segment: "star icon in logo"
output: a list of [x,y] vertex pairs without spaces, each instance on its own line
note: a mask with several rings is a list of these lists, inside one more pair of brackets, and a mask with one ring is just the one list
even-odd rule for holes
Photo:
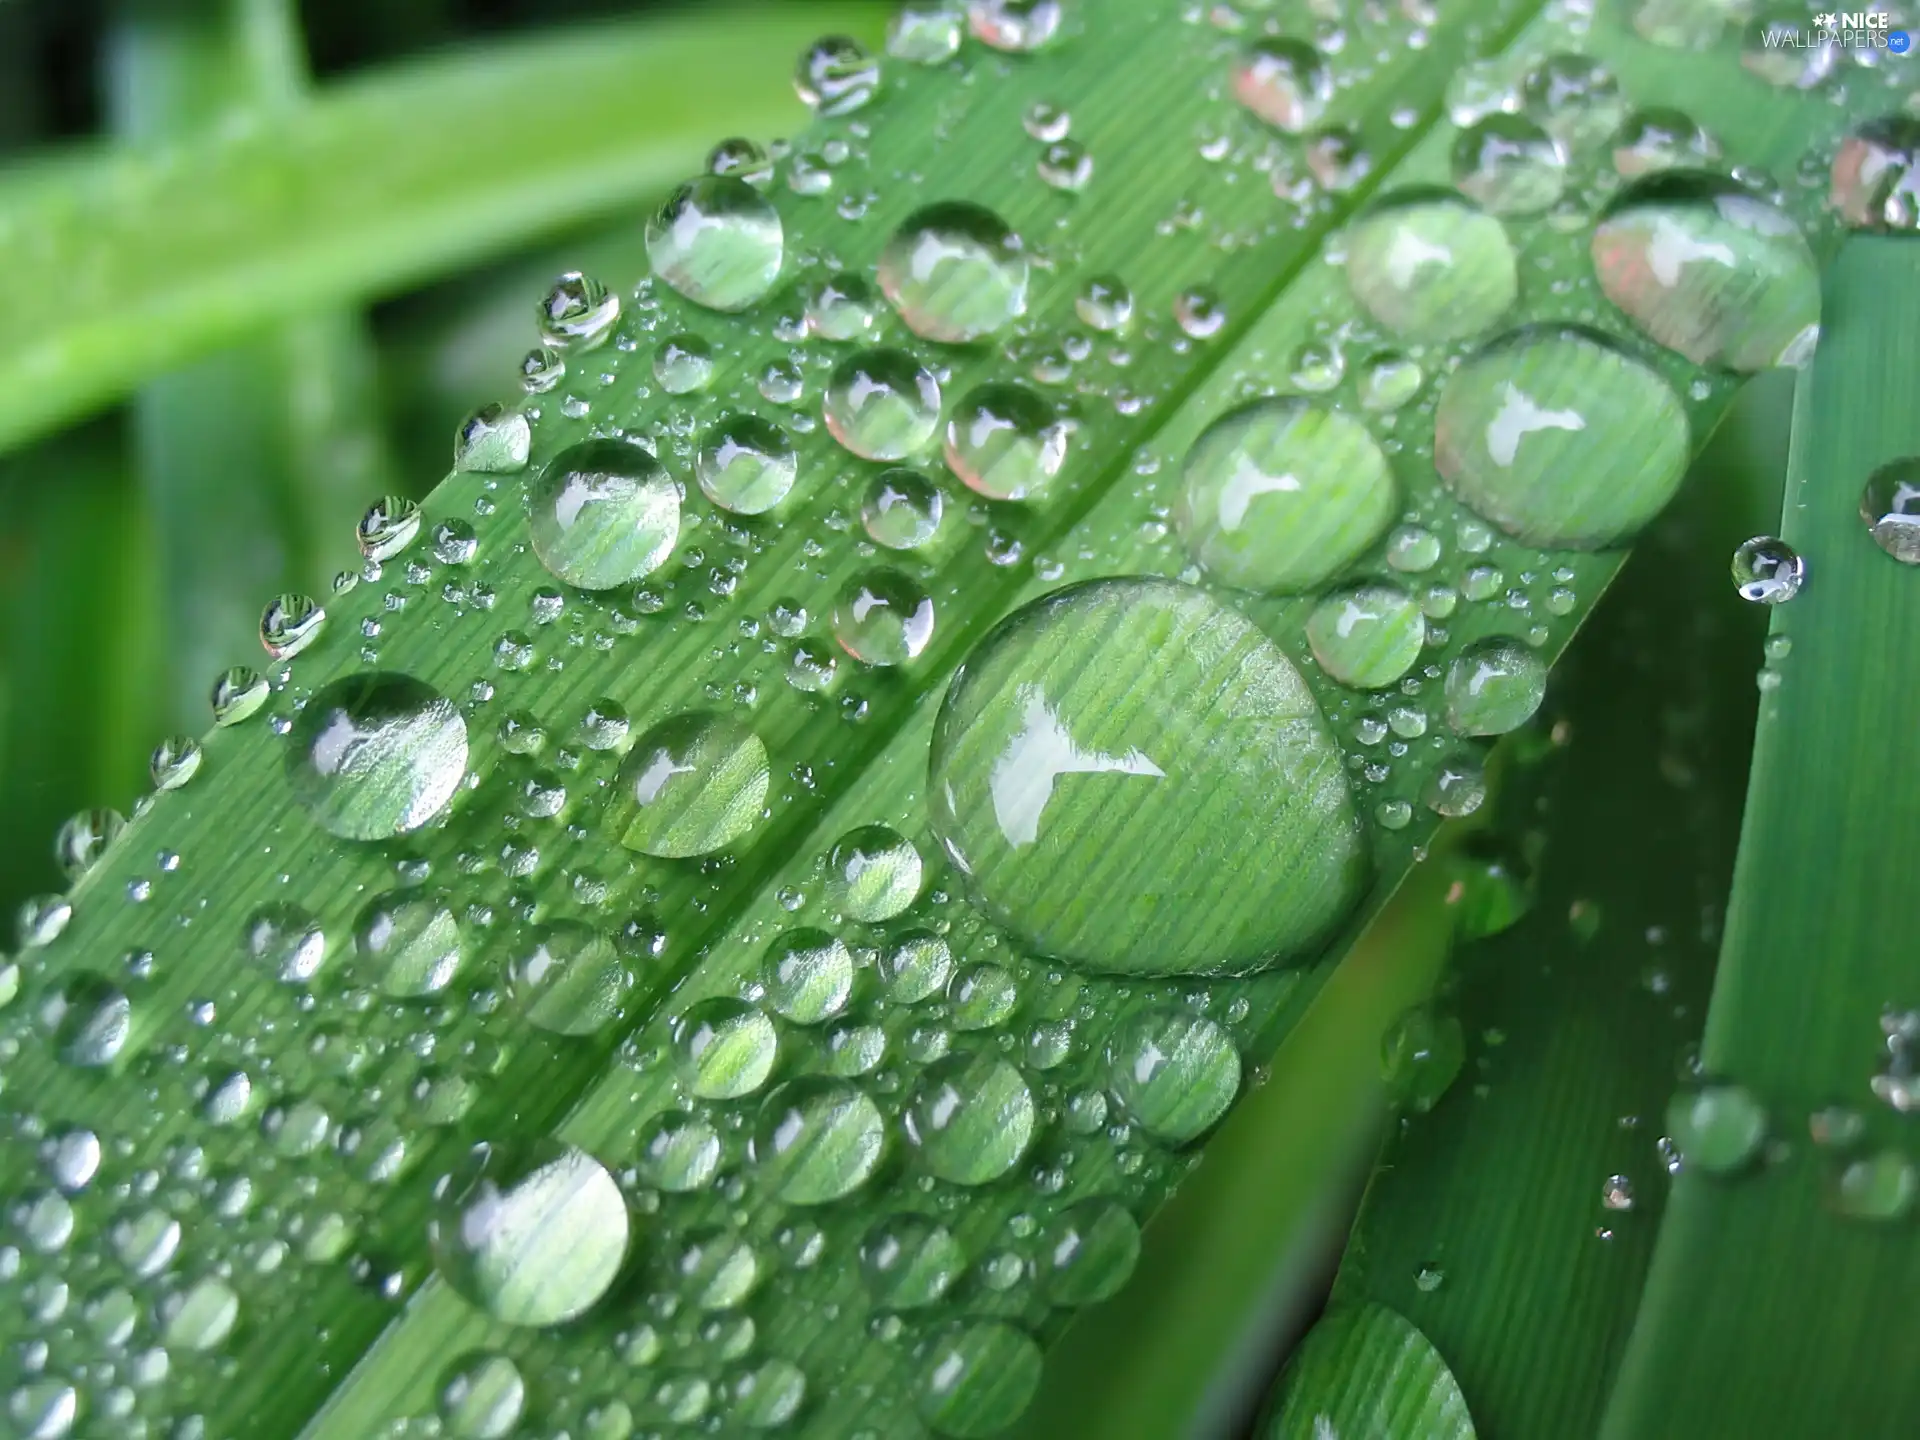
[[1836,21],[1836,15],[1831,12],[1822,12],[1813,17],[1814,25],[1821,30],[1834,28]]

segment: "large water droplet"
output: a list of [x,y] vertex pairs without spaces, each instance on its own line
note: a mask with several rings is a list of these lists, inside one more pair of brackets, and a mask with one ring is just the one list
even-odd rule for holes
[[833,634],[843,649],[857,660],[879,668],[904,665],[921,655],[932,638],[935,622],[934,605],[922,586],[901,572],[879,567],[854,576],[836,602],[833,613]]
[[1769,1129],[1765,1109],[1747,1087],[1733,1083],[1710,1083],[1681,1090],[1673,1096],[1666,1110],[1666,1129],[1679,1153],[1681,1165],[1713,1175],[1728,1175],[1743,1168],[1756,1157]]
[[982,1321],[949,1330],[936,1339],[923,1361],[917,1399],[918,1414],[934,1431],[953,1440],[985,1440],[1006,1430],[1028,1407],[1042,1377],[1042,1354],[1037,1344],[1023,1332],[999,1321]]
[[778,1053],[778,1035],[766,1014],[742,1001],[725,997],[714,997],[692,1005],[675,1025],[674,1037],[690,1091],[702,1099],[735,1100],[757,1092],[769,1077]]
[[1656,107],[1636,112],[1626,118],[1612,140],[1612,162],[1617,173],[1626,179],[1635,179],[1667,169],[1696,167],[1719,156],[1719,145],[1696,121],[1678,109]]
[[483,1352],[461,1356],[441,1376],[438,1409],[450,1435],[459,1440],[507,1440],[518,1424],[525,1405],[526,1387],[520,1372],[509,1358],[499,1353]]
[[1084,1201],[1059,1215],[1041,1235],[1039,1262],[1040,1285],[1049,1300],[1056,1305],[1078,1306],[1096,1303],[1117,1294],[1132,1272],[1141,1248],[1140,1227],[1124,1206],[1110,1199]]
[[1875,469],[1864,487],[1860,507],[1860,514],[1876,544],[1893,558],[1907,564],[1920,564],[1920,458],[1904,458]]
[[994,381],[976,388],[963,399],[948,422],[944,455],[951,470],[967,487],[992,500],[1020,500],[1036,496],[1060,470],[1069,448],[1069,428],[1037,393],[1021,385]]
[[1735,186],[1696,172],[1666,171],[1636,185],[1614,203],[1594,231],[1590,250],[1603,293],[1649,337],[1696,363],[1750,372],[1781,364],[1800,365],[1810,358],[1818,333],[1820,293],[1817,263],[1791,218]]
[[798,473],[796,450],[785,431],[773,423],[753,415],[732,414],[723,417],[706,432],[696,458],[696,477],[702,492],[720,508],[747,515],[765,513],[783,500],[792,488]]
[[844,1008],[852,991],[854,968],[852,954],[844,943],[828,932],[812,927],[785,932],[770,945],[762,963],[762,980],[768,1003],[781,1015],[797,1024],[812,1025],[831,1018]]
[[597,1160],[577,1149],[546,1138],[519,1145],[477,1144],[460,1166],[437,1183],[427,1232],[437,1270],[453,1289],[500,1323],[521,1326],[548,1326],[571,1320],[589,1309],[609,1290],[626,1257],[631,1222],[617,1182]]
[[465,775],[468,753],[466,722],[452,704],[424,682],[395,672],[368,672],[339,678],[314,695],[295,720],[287,760],[288,778],[296,799],[322,829],[345,840],[382,840],[419,829],[446,808]]
[[741,840],[760,822],[769,786],[770,764],[764,744],[752,730],[735,719],[714,713],[692,712],[670,718],[648,731],[634,744],[622,764],[608,818],[613,832],[625,847],[662,858],[683,858],[710,853]]
[[81,970],[69,976],[41,1002],[41,1022],[50,1033],[57,1055],[67,1064],[87,1068],[109,1065],[122,1051],[132,1030],[132,1007],[129,997],[117,986],[101,975]]
[[890,827],[876,824],[859,827],[840,838],[830,851],[826,862],[828,901],[850,919],[872,923],[886,921],[906,911],[918,896],[923,869],[920,855],[911,842]]
[[1807,563],[1789,544],[1775,537],[1759,536],[1748,539],[1736,548],[1731,561],[1730,570],[1735,587],[1742,598],[1757,604],[1776,605],[1793,599],[1806,583]]
[[932,372],[904,352],[890,349],[864,350],[843,360],[832,372],[824,399],[824,417],[830,432],[843,447],[859,457],[871,460],[899,460],[910,456],[927,444],[937,427],[941,400],[940,387]]
[[1558,199],[1565,181],[1566,155],[1559,142],[1536,122],[1523,116],[1498,112],[1488,115],[1463,132],[1456,141],[1451,156],[1452,177],[1457,188],[1494,214],[1532,215],[1545,210]]
[[854,40],[841,36],[829,36],[815,42],[803,52],[795,74],[795,89],[804,103],[821,115],[838,116],[860,108],[872,99],[881,81],[879,62]]
[[878,271],[881,288],[911,330],[928,339],[952,343],[974,342],[1000,331],[1025,312],[1029,266],[1020,238],[993,212],[968,202],[940,202],[915,212],[905,220],[883,248]]
[[1492,636],[1471,643],[1456,656],[1448,670],[1445,686],[1448,725],[1457,735],[1488,736],[1505,734],[1531,718],[1545,697],[1546,665],[1530,648],[1508,637]]
[[913,550],[930,542],[940,527],[945,501],[939,487],[919,472],[903,467],[893,467],[878,473],[869,484],[860,513],[864,530],[875,543],[894,550]]
[[1467,504],[1508,532],[1532,544],[1598,548],[1628,537],[1660,511],[1677,489],[1689,459],[1690,435],[1685,411],[1665,380],[1600,337],[1568,327],[1527,327],[1510,333],[1463,363],[1449,378],[1437,404],[1434,447],[1435,467]]
[[1111,1087],[1130,1117],[1160,1140],[1178,1144],[1198,1138],[1222,1116],[1237,1094],[1241,1075],[1240,1055],[1225,1031],[1210,1019],[1181,1010],[1155,1009],[1130,1016],[1112,1040],[1109,1073]]
[[1527,75],[1522,85],[1523,109],[1570,149],[1578,149],[1605,138],[1617,128],[1625,113],[1625,101],[1617,78],[1592,56],[1565,53],[1548,56]]
[[1426,621],[1418,601],[1409,593],[1391,584],[1360,584],[1327,596],[1312,611],[1305,626],[1310,648],[1325,671],[1341,684],[1375,690],[1390,685],[1406,673],[1418,658],[1426,638]]
[[1333,93],[1333,76],[1325,62],[1311,44],[1299,39],[1280,37],[1255,40],[1236,61],[1233,72],[1233,90],[1240,103],[1259,118],[1289,134],[1302,135],[1322,118]]
[[1355,222],[1348,234],[1346,272],[1354,296],[1380,322],[1405,340],[1420,344],[1462,339],[1485,330],[1510,309],[1517,295],[1518,283],[1514,251],[1502,223],[1457,196],[1441,190],[1411,189],[1387,197]]
[[771,202],[744,179],[729,175],[707,175],[680,185],[647,223],[645,238],[649,258],[658,275],[687,299],[711,309],[729,312],[746,309],[768,294],[779,276],[784,252],[784,234],[780,215]]
[[611,935],[579,921],[560,920],[543,925],[520,937],[509,957],[507,975],[509,990],[529,1022],[537,1028],[558,1035],[581,1036],[599,1032],[619,1016],[633,979]]
[[1920,227],[1920,115],[1891,115],[1870,120],[1858,126],[1842,144],[1832,164],[1830,202],[1855,229],[1910,233]]
[[[1346,782],[1344,761],[1299,673],[1259,630],[1194,587],[1156,579],[1114,579],[1070,587],[1031,603],[996,626],[952,678],[936,724],[931,753],[931,817],[934,830],[990,914],[1041,951],[1103,970],[1138,973],[1198,973],[1249,970],[1310,948],[1357,900],[1367,868],[1363,834]],[[1098,906],[1085,903],[1091,885],[1103,898]],[[1220,876],[1239,877],[1223,892]]]
[[954,1055],[928,1066],[906,1111],[906,1128],[928,1171],[962,1186],[984,1184],[1007,1173],[1019,1162],[1031,1142],[1036,1124],[1036,1106],[1024,1078],[1014,1066],[992,1054]]
[[923,1308],[939,1302],[966,1268],[966,1254],[950,1230],[930,1218],[915,1214],[899,1214],[881,1221],[870,1230],[862,1242],[860,1254],[862,1275],[877,1305],[890,1310]]
[[362,910],[354,931],[357,953],[376,970],[378,987],[386,994],[401,998],[423,997],[441,992],[451,981],[463,959],[462,934],[448,898],[434,891],[406,890],[379,895]]
[[1396,486],[1385,455],[1365,425],[1322,404],[1294,398],[1256,400],[1215,419],[1196,440],[1185,461],[1184,482],[1174,517],[1192,555],[1211,575],[1228,584],[1265,593],[1287,593],[1311,588],[1345,568],[1382,534],[1398,512]]
[[754,1138],[753,1157],[762,1176],[781,1199],[795,1205],[823,1204],[840,1198],[864,1184],[878,1165],[885,1143],[885,1123],[876,1105],[860,1089],[846,1082],[817,1076],[787,1082],[767,1097]]
[[531,545],[543,566],[560,581],[582,589],[607,590],[631,583],[661,566],[674,547],[680,528],[680,489],[652,454],[640,447],[620,440],[591,440],[569,448],[553,459],[529,487]]

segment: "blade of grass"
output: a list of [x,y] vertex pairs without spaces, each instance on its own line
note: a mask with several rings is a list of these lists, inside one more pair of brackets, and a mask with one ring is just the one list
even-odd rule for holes
[[0,441],[1,449],[114,399],[145,379],[271,323],[340,302],[379,297],[639,201],[692,171],[717,133],[778,131],[796,119],[789,81],[795,53],[822,28],[872,33],[877,12],[858,5],[797,13],[720,10],[590,28],[404,64],[326,87],[309,106],[176,145],[114,154],[32,177],[12,204],[0,197]]
[[[1666,1178],[1650,1146],[1685,1047],[1697,1034],[1713,966],[1721,896],[1731,872],[1753,708],[1759,620],[1726,585],[1722,560],[1778,493],[1778,477],[1748,476],[1755,425],[1783,432],[1784,374],[1753,381],[1695,470],[1688,491],[1649,534],[1568,658],[1548,716],[1571,740],[1549,763],[1511,773],[1507,822],[1497,828],[1516,857],[1543,841],[1535,908],[1509,931],[1464,948],[1455,1008],[1469,1043],[1469,1072],[1434,1113],[1407,1121],[1372,1183],[1334,1294],[1338,1303],[1380,1302],[1408,1317],[1445,1355],[1487,1434],[1541,1438],[1594,1433],[1633,1317],[1665,1196]],[[1627,1178],[1631,1211],[1610,1211],[1601,1200],[1614,1174]]]
[[[878,335],[940,364],[947,393],[1052,367],[1050,337],[1076,348],[1075,299],[1089,275],[1126,271],[1139,309],[1135,338],[1091,360],[1067,468],[1026,506],[956,516],[952,541],[899,563],[942,607],[932,644],[903,674],[856,673],[844,659],[826,697],[787,685],[797,615],[828,616],[872,559],[850,531],[847,456],[794,417],[803,484],[778,525],[720,515],[689,495],[682,559],[629,597],[561,593],[529,552],[516,481],[458,475],[429,500],[426,525],[472,525],[477,558],[422,545],[335,602],[328,630],[277,681],[271,725],[241,725],[210,736],[204,777],[166,801],[81,885],[67,931],[35,956],[45,1001],[18,1030],[22,1084],[45,1122],[124,1129],[123,1086],[151,1119],[89,1200],[89,1235],[111,1230],[115,1177],[190,1141],[206,1165],[302,1192],[251,1231],[204,1223],[166,1285],[171,1294],[229,1296],[248,1321],[142,1398],[153,1414],[202,1413],[210,1430],[363,1437],[431,1416],[461,1355],[496,1352],[526,1378],[546,1426],[581,1426],[616,1401],[640,1425],[740,1413],[804,1388],[803,1433],[986,1431],[1017,1413],[1039,1357],[1072,1310],[1041,1246],[1092,1203],[1114,1231],[1153,1211],[1190,1161],[1110,1106],[1111,1048],[1154,1043],[1141,1028],[1165,1011],[1209,1040],[1214,1098],[1230,1099],[1244,1055],[1261,1064],[1314,996],[1328,963],[1209,983],[1080,976],[1028,956],[958,897],[961,881],[926,836],[927,749],[944,679],[1011,607],[1075,579],[1193,573],[1168,525],[1183,457],[1205,425],[1282,374],[1298,347],[1359,315],[1333,264],[1311,257],[1344,211],[1318,196],[1275,213],[1260,161],[1286,158],[1218,97],[1233,47],[1180,15],[1110,0],[1060,50],[1017,64],[990,55],[894,85],[876,107],[812,132],[822,157],[846,147],[829,195],[780,194],[788,251],[867,271],[892,230],[935,191],[990,203],[1040,250],[1029,325],[1011,352],[932,350],[883,317]],[[478,1142],[555,1136],[619,1173],[644,1236],[606,1307],[560,1330],[529,1329],[463,1301],[422,1253],[435,1185]],[[695,436],[727,407],[780,417],[777,361],[799,366],[811,410],[833,354],[789,341],[810,274],[753,314],[717,317],[650,285],[635,294],[624,332],[531,413],[535,464],[612,427],[651,438],[665,464],[687,474]],[[404,671],[464,705],[472,781],[445,823],[390,845],[334,845],[290,799],[281,730],[326,682],[375,665]],[[588,714],[626,713],[638,734],[660,719],[731,704],[774,758],[762,824],[732,852],[681,864],[618,851],[597,812],[616,763]],[[1435,124],[1445,79],[1461,58],[1520,36],[1528,58],[1572,44],[1568,30],[1516,7],[1441,22],[1401,49],[1394,19],[1370,17],[1349,37],[1350,54],[1394,56],[1338,91],[1329,118],[1357,126],[1375,166],[1340,205],[1407,182],[1446,179],[1453,137]],[[958,973],[924,1009],[884,995],[870,957],[900,938],[828,883],[840,839],[877,822],[914,837],[920,905],[895,924],[941,926]],[[373,997],[379,965],[350,937],[386,890],[425,879],[455,895],[469,948],[462,981],[439,1003],[391,1006]],[[526,1011],[527,926],[562,918],[621,934],[632,948],[624,1011],[587,1034],[547,1035]],[[951,1228],[953,1290],[925,1316],[897,1315],[862,1292],[860,1239],[898,1206]],[[823,923],[866,956],[826,1030],[770,1019],[766,950],[785,931]],[[114,955],[148,942],[168,956],[127,976],[129,1011],[107,1083],[60,1064],[61,999],[98,1000]],[[1157,179],[1060,195],[1031,177],[1038,152],[1013,119],[1041,100],[1070,106],[1084,143]],[[916,1088],[939,1116],[942,1047],[990,1066],[1012,1111],[968,1112],[974,1140],[937,1164],[905,1124]],[[689,1088],[689,1006],[743,1005],[741,1037],[763,1041],[749,1095],[714,1102]],[[1517,227],[1520,270],[1538,283],[1508,320],[1548,319],[1593,303],[1583,238],[1542,224]],[[1566,575],[1579,604],[1539,618],[1541,656],[1555,656],[1619,563],[1617,554],[1551,555],[1498,540],[1447,562]],[[257,957],[225,959],[260,934],[255,908],[267,900],[305,910],[341,953],[311,996]],[[1388,702],[1344,692],[1313,669],[1301,629],[1313,598],[1230,599],[1298,664],[1341,733]],[[1431,472],[1422,406],[1393,421],[1407,506],[1446,536],[1470,518]],[[652,344],[683,328],[700,332],[721,361],[697,400],[639,393]],[[1378,878],[1324,954],[1340,955],[1390,897],[1434,819],[1371,835]],[[713,1136],[713,1172],[687,1191],[659,1179],[660,1124],[684,1113]],[[824,1093],[877,1149],[790,1146],[788,1103]],[[785,1166],[851,1164],[867,1188],[843,1205],[784,1204]],[[233,1130],[202,1125],[202,1071],[244,1073],[261,1109]],[[1438,737],[1361,788],[1361,804],[1416,799],[1445,747]],[[1110,677],[1147,700],[1166,654],[1134,614]],[[147,911],[117,902],[163,834],[183,857]],[[1205,344],[1169,324],[1178,296],[1203,280],[1228,317]],[[1250,861],[1237,830],[1167,855],[1230,877]],[[1707,426],[1730,387],[1650,353]],[[1471,640],[1512,628],[1505,602],[1453,618],[1436,668]],[[1242,156],[1229,169],[1194,172],[1190,137],[1220,128]],[[262,1277],[244,1253],[269,1240],[298,1245],[304,1263]],[[428,1118],[386,1104],[452,1086],[467,1103]],[[1830,135],[1842,113],[1785,101],[1800,134]],[[149,927],[168,914],[192,915],[194,954]],[[525,710],[549,738],[543,755],[520,754]],[[95,1341],[75,1334],[51,1363],[74,1368]],[[1036,1133],[1019,1142],[1024,1095]]]
[[[324,595],[330,575],[356,555],[349,536],[368,498],[394,489],[377,393],[376,358],[365,322],[355,314],[304,316],[239,349],[224,351],[152,382],[135,399],[132,434],[156,532],[170,703],[167,728],[189,734],[203,725],[209,677],[255,652],[262,596],[288,592]],[[152,145],[296,110],[307,86],[296,18],[284,0],[128,0],[111,44],[107,91],[115,127],[129,141]]]
[[1863,1113],[1865,1154],[1886,1146],[1912,1166],[1903,1120],[1876,1099],[1869,1082],[1889,1055],[1879,1018],[1888,1005],[1904,1010],[1920,998],[1906,895],[1920,826],[1913,775],[1889,756],[1920,722],[1913,656],[1920,655],[1920,595],[1912,572],[1876,549],[1858,513],[1866,477],[1883,463],[1920,454],[1920,415],[1910,401],[1920,362],[1920,283],[1913,246],[1900,238],[1853,237],[1830,274],[1822,346],[1796,392],[1791,459],[1780,534],[1810,561],[1806,592],[1771,614],[1770,640],[1792,645],[1762,703],[1725,936],[1700,1058],[1705,1072],[1743,1085],[1768,1108],[1783,1152],[1769,1157],[1760,1174],[1721,1180],[1688,1166],[1677,1176],[1603,1434],[1609,1437],[1887,1435],[1909,1433],[1920,1414],[1920,1386],[1897,1322],[1920,1280],[1920,1248],[1910,1224],[1879,1225],[1834,1214],[1830,1188],[1842,1159],[1809,1144],[1808,1116],[1836,1103]]

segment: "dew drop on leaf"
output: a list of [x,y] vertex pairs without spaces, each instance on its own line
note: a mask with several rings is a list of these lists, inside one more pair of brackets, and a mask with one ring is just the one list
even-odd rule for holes
[[1757,604],[1777,605],[1792,600],[1806,584],[1807,568],[1805,560],[1785,541],[1769,536],[1756,536],[1736,547],[1730,566],[1733,583],[1741,598]]
[[521,1144],[481,1144],[435,1186],[427,1233],[436,1268],[453,1290],[495,1320],[508,1325],[542,1327],[570,1320],[588,1311],[609,1289],[626,1259],[631,1222],[617,1182],[597,1160],[576,1148],[545,1138]]
[[773,509],[791,490],[799,473],[796,451],[785,431],[771,422],[753,415],[727,414],[714,423],[703,436],[695,461],[696,479],[703,493],[719,507],[740,514],[755,515]]
[[[1201,973],[1255,969],[1309,947],[1357,901],[1368,861],[1342,758],[1303,679],[1264,634],[1196,588],[1156,579],[1114,579],[1069,587],[1031,603],[991,630],[949,683],[931,748],[931,821],[936,834],[989,913],[1042,952],[1098,970],[1128,973]],[[1224,867],[1245,879],[1235,904],[1221,904],[1218,877]],[[1101,903],[1087,904],[1087,887],[1097,875]]]
[[921,856],[911,842],[889,826],[875,824],[858,828],[842,836],[832,847],[826,861],[827,902],[851,919],[872,923],[887,921],[908,909],[920,893],[923,871]]
[[1037,497],[1062,468],[1069,449],[1069,429],[1042,397],[1024,386],[1006,382],[990,382],[973,390],[959,402],[948,422],[944,450],[949,469],[971,490],[991,500],[1021,500]]
[[1184,1144],[1199,1137],[1221,1118],[1238,1093],[1241,1077],[1241,1059],[1229,1035],[1216,1022],[1190,1012],[1157,1007],[1128,1016],[1110,1041],[1109,1086],[1127,1114],[1153,1137],[1172,1144]]
[[1863,490],[1860,508],[1861,516],[1876,544],[1891,557],[1905,564],[1920,564],[1920,458],[1903,458],[1880,467],[1871,474]]
[[1920,228],[1920,116],[1896,114],[1869,120],[1855,128],[1837,151],[1831,170],[1830,202],[1853,229],[1908,233]]
[[578,920],[558,920],[533,928],[515,939],[506,968],[509,991],[529,1023],[541,1030],[566,1037],[596,1034],[618,1018],[632,983],[631,974],[611,935]]
[[761,1178],[780,1199],[795,1205],[823,1204],[841,1198],[864,1184],[878,1166],[885,1145],[886,1125],[877,1106],[864,1092],[846,1081],[814,1076],[790,1081],[770,1094],[763,1104],[753,1142],[753,1157]]
[[877,270],[882,291],[911,331],[927,339],[950,343],[973,342],[997,333],[1025,313],[1029,266],[1021,239],[993,212],[970,202],[944,201],[922,208],[906,218],[884,246]]
[[1249,45],[1234,64],[1232,79],[1234,94],[1242,105],[1265,122],[1293,136],[1302,134],[1320,121],[1333,95],[1334,83],[1331,70],[1311,44],[1299,39],[1278,37],[1260,39]]
[[1355,298],[1392,333],[1411,343],[1435,343],[1460,339],[1484,332],[1512,307],[1519,289],[1513,247],[1502,222],[1454,194],[1418,187],[1390,195],[1361,215],[1348,232],[1346,275]]
[[1306,621],[1305,631],[1313,654],[1324,670],[1341,684],[1366,689],[1380,689],[1400,679],[1417,660],[1426,639],[1426,620],[1414,596],[1396,586],[1365,582],[1334,592],[1318,602]]
[[922,654],[931,640],[936,620],[933,602],[919,583],[900,571],[883,567],[858,573],[846,585],[835,604],[832,617],[834,638],[851,657],[873,667],[904,666]]
[[830,375],[824,401],[824,419],[831,434],[849,452],[866,460],[889,461],[904,459],[922,449],[933,436],[938,424],[941,402],[941,389],[932,372],[901,350],[873,349],[861,351],[842,361]]
[[396,672],[365,672],[336,680],[312,696],[294,723],[287,760],[289,782],[296,799],[322,829],[340,838],[359,841],[383,840],[421,828],[445,808],[466,774],[468,740],[465,721],[451,703],[423,682]]
[[674,1026],[674,1041],[689,1090],[702,1099],[735,1100],[758,1092],[771,1073],[778,1051],[778,1038],[772,1022],[762,1011],[740,1000],[716,996],[690,1006]]
[[764,297],[778,280],[784,255],[784,232],[780,216],[771,202],[744,179],[731,175],[707,175],[680,185],[649,221],[644,235],[649,258],[659,276],[686,298],[709,309],[730,313],[746,309]]
[[1009,1172],[1027,1152],[1037,1124],[1036,1106],[1031,1092],[1017,1067],[991,1053],[952,1055],[929,1066],[923,1074],[905,1113],[907,1132],[927,1169],[944,1180],[967,1186],[985,1184]]
[[1559,142],[1535,121],[1524,116],[1495,112],[1478,121],[1457,138],[1451,154],[1452,179],[1459,190],[1490,212],[1499,215],[1534,215],[1546,210],[1560,197],[1566,174],[1566,155]]
[[674,548],[680,529],[680,492],[675,482],[648,450],[619,440],[592,440],[573,446],[554,458],[529,487],[530,539],[541,564],[560,581],[578,588],[599,591],[627,585],[659,568]]
[[917,1399],[919,1415],[933,1431],[952,1440],[985,1440],[1004,1431],[1026,1410],[1040,1382],[1043,1358],[1038,1345],[1022,1331],[1004,1322],[987,1320],[954,1327],[935,1338],[922,1363]]
[[930,1217],[904,1212],[881,1220],[865,1235],[860,1248],[860,1273],[877,1306],[890,1310],[908,1310],[929,1307],[943,1298],[968,1265],[964,1248],[948,1228]]

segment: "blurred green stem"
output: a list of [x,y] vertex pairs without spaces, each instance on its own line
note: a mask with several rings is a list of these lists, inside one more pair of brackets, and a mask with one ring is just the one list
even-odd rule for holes
[[[375,353],[365,319],[357,314],[322,314],[289,322],[252,344],[217,354],[148,384],[134,400],[133,444],[153,523],[167,671],[166,724],[193,733],[205,726],[207,689],[215,673],[236,662],[258,663],[257,621],[262,606],[273,593],[293,589],[324,599],[328,574],[353,556],[349,536],[360,509],[390,486],[386,441],[380,427]],[[115,131],[134,142],[153,142],[301,103],[308,82],[296,17],[288,0],[125,0],[108,54],[107,94]]]

